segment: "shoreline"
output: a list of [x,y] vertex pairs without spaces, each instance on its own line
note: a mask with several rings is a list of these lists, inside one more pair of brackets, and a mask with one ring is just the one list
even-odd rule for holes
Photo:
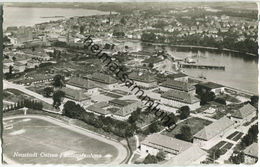
[[156,46],[169,46],[183,48],[188,48],[192,49],[193,48],[200,49],[211,50],[215,50],[224,52],[239,53],[251,56],[257,58],[258,58],[258,55],[251,53],[246,53],[236,50],[234,50],[226,48],[221,49],[213,47],[202,46],[190,45],[176,45],[165,43],[148,42],[142,41],[139,39],[123,38],[113,38],[112,36],[112,39],[124,40],[129,39],[127,40],[138,41],[142,43],[149,44]]

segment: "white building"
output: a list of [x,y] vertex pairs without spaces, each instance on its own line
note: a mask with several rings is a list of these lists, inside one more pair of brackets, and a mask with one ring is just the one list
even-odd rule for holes
[[206,148],[213,143],[222,139],[222,137],[229,133],[234,127],[235,123],[231,120],[225,116],[220,119],[216,121],[205,127],[194,135],[193,138],[193,143],[197,144],[198,146]]
[[162,151],[166,153],[166,157],[169,159],[175,156],[192,147],[192,143],[181,140],[164,135],[159,134],[155,133],[157,134],[152,134],[148,136],[142,141],[140,146],[140,150],[142,154],[146,154],[157,155],[158,151]]

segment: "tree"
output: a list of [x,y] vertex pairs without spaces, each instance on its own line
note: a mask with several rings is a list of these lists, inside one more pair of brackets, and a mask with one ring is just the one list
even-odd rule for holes
[[155,156],[148,154],[144,160],[143,163],[146,164],[151,164],[159,162],[158,161],[156,157],[157,156]]
[[234,164],[239,164],[244,163],[244,157],[245,157],[243,152],[236,152],[238,153],[233,153],[233,154],[229,159],[229,161],[233,163]]
[[177,118],[174,113],[172,113],[167,116],[169,116],[169,120],[166,120],[161,123],[163,124],[161,125],[170,127],[175,124],[176,124],[178,119]]
[[85,26],[81,25],[80,28],[80,34],[83,34],[85,29]]
[[204,105],[211,101],[214,101],[216,97],[215,93],[210,91],[211,92],[207,91],[202,91],[205,89],[198,91],[200,95],[201,99],[201,105]]
[[43,93],[45,97],[51,97],[52,96],[54,89],[53,91],[53,87],[46,87],[43,89]]
[[12,74],[13,70],[13,66],[11,64],[9,67],[9,74]]
[[55,75],[53,79],[53,86],[56,87],[61,87],[59,88],[65,87],[65,77],[60,75]]
[[85,113],[85,110],[79,105],[72,101],[68,101],[64,104],[63,111],[63,115],[67,116],[68,117],[82,120],[84,118],[83,113]]
[[164,153],[161,149],[157,154],[156,157],[158,161],[162,161],[165,160],[166,157],[165,152]]
[[14,62],[16,59],[16,57],[13,56],[12,59]]
[[149,133],[154,133],[159,131],[160,130],[159,123],[160,122],[154,122],[148,126],[148,129]]
[[126,17],[122,17],[120,21],[121,24],[125,25],[127,22],[125,18]]
[[250,104],[256,108],[258,108],[258,106],[259,96],[251,96],[250,100]]
[[148,66],[149,68],[153,68],[154,67],[153,63],[149,63]]
[[191,132],[191,128],[189,126],[185,125],[181,127],[181,133],[180,134],[175,137],[177,137],[181,139],[186,141],[191,142],[193,137]]
[[139,117],[141,113],[141,109],[139,108],[136,109],[136,110],[132,112],[130,117],[128,118],[128,122],[131,123],[135,123]]
[[59,91],[54,92],[53,97],[53,105],[56,109],[57,108],[61,105],[61,101],[64,96],[65,98],[65,93],[63,91],[57,90]]
[[180,108],[180,119],[187,119],[185,118],[189,117],[190,113],[190,109],[189,106],[184,106]]

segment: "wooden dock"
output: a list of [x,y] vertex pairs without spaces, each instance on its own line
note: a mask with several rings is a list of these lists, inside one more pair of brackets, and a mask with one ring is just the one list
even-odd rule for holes
[[181,64],[181,67],[184,68],[192,68],[201,69],[216,70],[225,70],[225,66],[219,66],[209,65],[205,65],[191,64]]

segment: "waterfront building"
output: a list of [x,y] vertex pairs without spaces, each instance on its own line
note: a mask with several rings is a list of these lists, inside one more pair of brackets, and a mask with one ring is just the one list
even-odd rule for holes
[[196,85],[196,93],[199,94],[201,93],[199,92],[214,92],[216,96],[217,95],[218,95],[224,92],[225,88],[225,86],[223,86],[223,85],[212,82],[203,82],[205,83],[200,83]]
[[192,85],[192,84],[185,82],[176,80],[169,78],[167,80],[160,85],[160,89],[163,93],[164,92],[171,90],[174,90],[181,91],[193,94],[194,96],[195,92],[195,86]]
[[170,78],[175,80],[184,82],[188,82],[188,75],[187,75],[183,73],[174,73],[166,76],[168,77],[166,78]]

